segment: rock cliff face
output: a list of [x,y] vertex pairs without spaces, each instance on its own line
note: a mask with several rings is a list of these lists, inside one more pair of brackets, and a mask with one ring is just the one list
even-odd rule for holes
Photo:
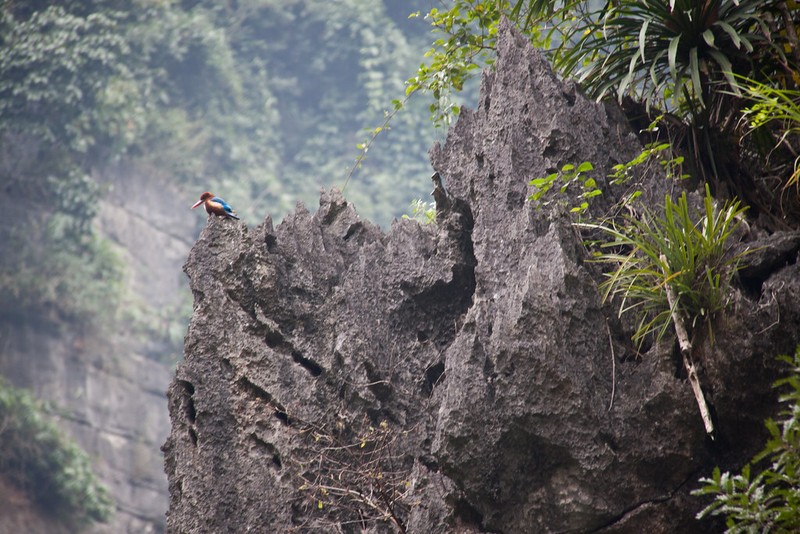
[[[172,430],[164,447],[170,493],[169,532],[497,532],[706,532],[710,526],[693,520],[702,503],[688,493],[715,464],[736,465],[747,459],[763,442],[762,420],[774,407],[775,354],[789,352],[798,341],[800,274],[796,260],[800,235],[766,237],[738,294],[738,304],[717,327],[718,343],[703,350],[704,379],[721,432],[715,443],[706,438],[692,394],[671,344],[656,345],[639,359],[631,357],[629,328],[598,297],[595,271],[567,217],[537,211],[526,201],[529,180],[573,163],[591,161],[602,177],[616,163],[630,161],[642,148],[620,117],[557,80],[542,56],[506,27],[499,40],[496,68],[484,76],[478,109],[464,112],[443,145],[432,149],[432,164],[450,190],[435,224],[422,226],[412,220],[397,220],[387,234],[362,219],[336,191],[324,192],[316,215],[300,207],[274,230],[270,218],[254,230],[230,221],[210,220],[185,264],[196,302],[182,361],[168,392]],[[665,184],[654,181],[645,186],[651,198],[662,201]]]
[[[94,472],[108,489],[115,506],[114,515],[108,524],[95,526],[90,532],[103,534],[163,532],[166,503],[166,485],[160,469],[161,460],[158,447],[168,430],[164,393],[170,378],[167,367],[144,356],[132,345],[101,342],[76,334],[57,330],[28,319],[13,323],[5,321],[0,324],[0,340],[3,344],[0,373],[16,385],[32,390],[37,397],[51,403],[56,410],[59,426],[89,454]],[[7,523],[9,516],[0,512],[0,532],[19,532]],[[37,530],[32,523],[24,532],[46,534],[57,532],[49,527]],[[47,525],[47,510],[37,510],[31,513],[42,515]]]
[[[0,374],[16,386],[27,388],[54,407],[59,425],[91,456],[94,472],[108,489],[115,506],[114,515],[108,524],[95,526],[89,530],[96,534],[145,533],[164,532],[168,497],[160,447],[170,430],[165,393],[172,373],[167,365],[153,359],[164,348],[132,334],[128,324],[120,332],[86,332],[84,328],[32,316],[19,316],[5,310],[0,316]],[[191,235],[195,218],[177,193],[148,175],[122,165],[104,171],[98,180],[112,189],[104,200],[97,222],[101,233],[118,245],[132,292],[157,311],[176,306],[183,288],[177,269],[190,246],[181,235]],[[30,508],[23,516],[5,508],[0,509],[0,533],[22,532],[48,534],[59,532],[57,521],[20,494],[19,499],[27,503],[14,508]],[[160,194],[151,199],[151,212],[144,217],[140,210],[137,191],[159,190]]]

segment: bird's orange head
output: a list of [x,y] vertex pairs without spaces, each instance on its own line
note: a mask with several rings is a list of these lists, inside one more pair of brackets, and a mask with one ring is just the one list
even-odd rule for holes
[[213,198],[214,195],[210,192],[206,191],[200,196],[200,200],[194,204],[191,208],[192,209],[196,208],[207,200],[211,198]]

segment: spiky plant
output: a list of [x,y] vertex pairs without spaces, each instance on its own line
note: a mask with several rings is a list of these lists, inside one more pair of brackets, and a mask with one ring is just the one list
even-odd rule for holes
[[644,99],[648,105],[655,103],[662,109],[677,109],[683,104],[689,112],[710,106],[719,94],[711,89],[721,82],[737,93],[738,86],[733,72],[749,72],[752,68],[752,54],[756,46],[763,46],[769,32],[765,16],[775,0],[753,0],[746,2],[735,0],[651,0],[639,1],[626,0],[613,3],[589,17],[570,28],[569,36],[572,40],[560,48],[556,56],[556,64],[562,71],[575,74],[591,94],[598,97],[613,91],[619,97],[632,93]]
[[633,339],[639,346],[652,334],[658,340],[668,331],[673,310],[668,303],[665,287],[670,284],[678,298],[675,304],[689,321],[688,328],[706,325],[713,340],[710,318],[727,306],[731,281],[740,264],[743,254],[731,254],[728,239],[741,222],[744,210],[738,201],[729,202],[717,208],[707,186],[703,212],[696,219],[690,211],[685,193],[675,202],[666,196],[663,217],[646,210],[640,218],[626,218],[624,224],[583,224],[578,226],[588,229],[599,230],[610,238],[600,248],[609,251],[597,254],[596,261],[612,264],[614,268],[600,286],[604,299],[619,298],[619,315],[632,311],[638,312],[639,320]]

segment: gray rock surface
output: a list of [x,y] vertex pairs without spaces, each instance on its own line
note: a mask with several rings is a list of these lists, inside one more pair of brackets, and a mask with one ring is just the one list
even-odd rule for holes
[[[233,221],[210,219],[185,264],[196,302],[182,362],[168,391],[172,430],[164,447],[170,494],[168,532],[577,532],[705,532],[716,526],[693,519],[704,503],[688,494],[714,465],[737,466],[750,457],[763,443],[763,419],[775,406],[770,384],[777,373],[773,355],[791,350],[799,338],[797,250],[783,250],[783,263],[764,255],[752,282],[736,293],[737,303],[716,328],[718,343],[703,345],[703,377],[722,432],[715,443],[707,438],[673,344],[656,345],[640,358],[632,357],[630,330],[598,296],[596,266],[588,263],[579,237],[566,216],[533,209],[528,182],[571,163],[592,161],[599,177],[642,150],[618,115],[557,80],[542,56],[504,26],[494,71],[484,75],[478,109],[463,112],[444,144],[431,150],[432,163],[450,191],[450,205],[431,226],[400,219],[386,235],[365,220],[335,191],[323,192],[319,209],[313,216],[301,206],[274,230],[270,218],[253,230]],[[667,185],[645,183],[646,197],[662,201]],[[596,209],[607,208],[619,192],[609,188]]]

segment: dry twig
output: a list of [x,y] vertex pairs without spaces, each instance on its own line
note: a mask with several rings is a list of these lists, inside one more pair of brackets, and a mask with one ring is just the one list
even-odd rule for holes
[[[687,372],[689,381],[700,411],[706,432],[713,440],[715,436],[715,431],[710,412],[701,387],[695,364],[692,357],[692,346],[685,325],[684,319],[678,304],[678,299],[672,286],[667,282],[665,285],[668,303],[670,307],[673,322],[677,336],[681,353],[683,358],[683,362]],[[662,262],[666,263],[666,259],[662,254],[661,258]]]

